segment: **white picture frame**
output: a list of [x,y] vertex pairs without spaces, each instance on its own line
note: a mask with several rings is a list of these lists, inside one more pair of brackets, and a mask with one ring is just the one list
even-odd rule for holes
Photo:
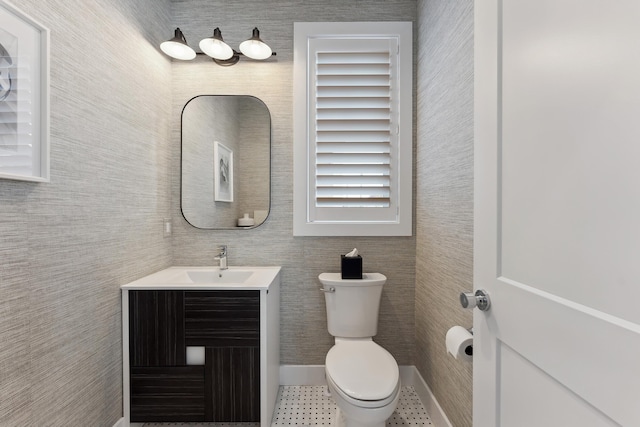
[[234,189],[233,172],[233,151],[223,144],[217,141],[214,141],[214,200],[224,202],[233,202]]
[[50,70],[49,55],[50,37],[48,29],[8,2],[0,0],[0,178],[16,180],[40,182],[50,182],[49,116],[49,74]]

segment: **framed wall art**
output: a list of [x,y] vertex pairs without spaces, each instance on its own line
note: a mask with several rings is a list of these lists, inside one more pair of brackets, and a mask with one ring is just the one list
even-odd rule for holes
[[0,0],[0,178],[41,182],[49,182],[49,30],[6,1]]
[[215,140],[214,145],[214,201],[233,202],[233,196],[234,192],[233,185],[233,151],[223,144]]

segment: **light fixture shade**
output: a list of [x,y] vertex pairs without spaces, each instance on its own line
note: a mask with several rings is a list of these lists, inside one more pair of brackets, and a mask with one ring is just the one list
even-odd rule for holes
[[161,50],[170,57],[181,60],[191,60],[196,57],[196,53],[192,48],[188,46],[185,38],[183,34],[179,28],[176,28],[174,38],[164,42],[160,45]]
[[268,58],[272,55],[272,51],[270,47],[261,40],[259,36],[259,32],[258,28],[253,28],[253,34],[251,38],[241,43],[239,47],[242,54],[252,59],[259,60],[263,60]]
[[215,28],[214,31],[213,36],[209,38],[202,39],[199,44],[200,49],[207,55],[215,59],[222,60],[226,60],[230,59],[233,55],[233,49],[229,45],[224,42],[219,28]]

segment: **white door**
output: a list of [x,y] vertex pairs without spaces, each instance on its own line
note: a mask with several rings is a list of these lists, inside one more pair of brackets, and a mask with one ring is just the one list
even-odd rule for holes
[[476,134],[474,288],[487,290],[493,305],[485,312],[474,309],[474,427],[557,427],[640,426],[640,0],[476,0],[475,5],[475,112]]

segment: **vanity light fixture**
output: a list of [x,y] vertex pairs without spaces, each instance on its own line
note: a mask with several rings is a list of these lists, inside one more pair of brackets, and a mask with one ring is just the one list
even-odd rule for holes
[[222,60],[227,60],[233,57],[234,53],[232,48],[227,44],[223,40],[220,29],[217,26],[214,30],[212,37],[202,39],[199,43],[200,48],[203,53],[215,59]]
[[164,42],[160,45],[161,50],[170,57],[181,60],[193,60],[196,56],[196,52],[192,48],[188,46],[186,39],[180,28],[176,28],[174,38]]
[[259,32],[258,28],[256,26],[253,30],[252,37],[239,45],[239,48],[242,54],[252,59],[259,60],[263,60],[268,58],[272,55],[272,51],[270,47],[260,39]]
[[251,38],[241,43],[239,47],[240,52],[236,51],[224,42],[220,29],[216,27],[213,32],[213,36],[203,39],[199,42],[199,46],[202,52],[196,52],[187,45],[186,39],[178,27],[175,31],[175,37],[167,42],[162,43],[160,47],[164,53],[173,58],[184,60],[190,60],[195,58],[197,54],[205,54],[213,59],[218,65],[227,66],[233,65],[239,62],[241,56],[256,60],[263,60],[276,55],[267,44],[260,39],[260,34],[258,28],[253,28],[253,33]]

